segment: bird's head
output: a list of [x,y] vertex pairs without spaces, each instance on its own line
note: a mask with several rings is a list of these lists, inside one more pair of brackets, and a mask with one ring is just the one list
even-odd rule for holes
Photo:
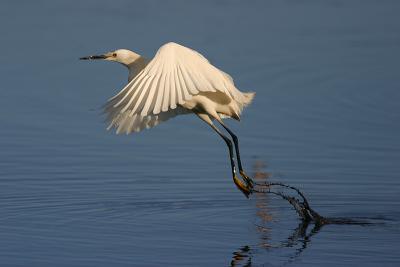
[[132,51],[125,49],[119,49],[114,51],[108,52],[104,54],[87,56],[85,57],[81,57],[80,60],[102,60],[113,61],[118,62],[126,66],[128,66],[133,63],[140,58],[140,55],[139,55]]

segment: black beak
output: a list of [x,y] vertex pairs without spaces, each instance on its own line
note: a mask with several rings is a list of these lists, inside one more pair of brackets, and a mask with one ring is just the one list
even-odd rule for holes
[[91,56],[81,57],[80,60],[92,60],[99,59],[103,59],[108,58],[104,55],[93,55]]

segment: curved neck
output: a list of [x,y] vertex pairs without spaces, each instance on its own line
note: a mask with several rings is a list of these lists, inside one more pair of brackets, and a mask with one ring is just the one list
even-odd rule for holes
[[145,68],[149,61],[145,58],[144,57],[140,57],[135,61],[128,65],[127,65],[129,72],[128,81],[131,81],[141,70]]
[[129,81],[130,81],[147,65],[149,61],[145,58],[138,54],[132,51],[128,51],[130,52],[127,56],[117,61],[128,68],[129,72],[128,82]]

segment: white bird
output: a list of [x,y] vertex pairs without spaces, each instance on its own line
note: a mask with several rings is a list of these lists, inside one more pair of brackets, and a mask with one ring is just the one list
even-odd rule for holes
[[[108,129],[115,128],[116,134],[138,132],[144,129],[153,127],[164,121],[181,114],[193,113],[212,127],[224,140],[228,147],[233,179],[236,185],[247,197],[252,192],[253,182],[245,173],[242,167],[239,151],[238,138],[224,123],[221,119],[228,118],[240,120],[240,115],[244,107],[251,103],[255,93],[251,92],[243,93],[236,88],[231,76],[214,66],[204,57],[199,53],[191,49],[175,43],[171,42],[160,47],[153,59],[150,60],[132,51],[125,49],[120,49],[100,55],[82,57],[81,60],[89,60],[100,59],[118,62],[127,67],[129,71],[128,84],[117,94],[108,100],[105,106],[105,111],[109,124]],[[232,140],[234,144],[240,173],[245,183],[237,179]],[[231,137],[232,141],[225,135],[213,124],[213,120],[218,121]]]

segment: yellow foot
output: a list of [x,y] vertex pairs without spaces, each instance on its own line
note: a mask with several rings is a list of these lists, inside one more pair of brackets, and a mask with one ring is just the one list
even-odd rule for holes
[[248,188],[252,189],[253,187],[253,182],[251,178],[246,175],[244,171],[240,171],[240,174],[243,178],[247,186],[247,188]]
[[247,198],[249,198],[249,196],[252,192],[250,187],[249,189],[249,186],[244,184],[241,180],[236,177],[236,176],[237,175],[233,176],[233,179],[235,184],[238,188],[246,197]]

